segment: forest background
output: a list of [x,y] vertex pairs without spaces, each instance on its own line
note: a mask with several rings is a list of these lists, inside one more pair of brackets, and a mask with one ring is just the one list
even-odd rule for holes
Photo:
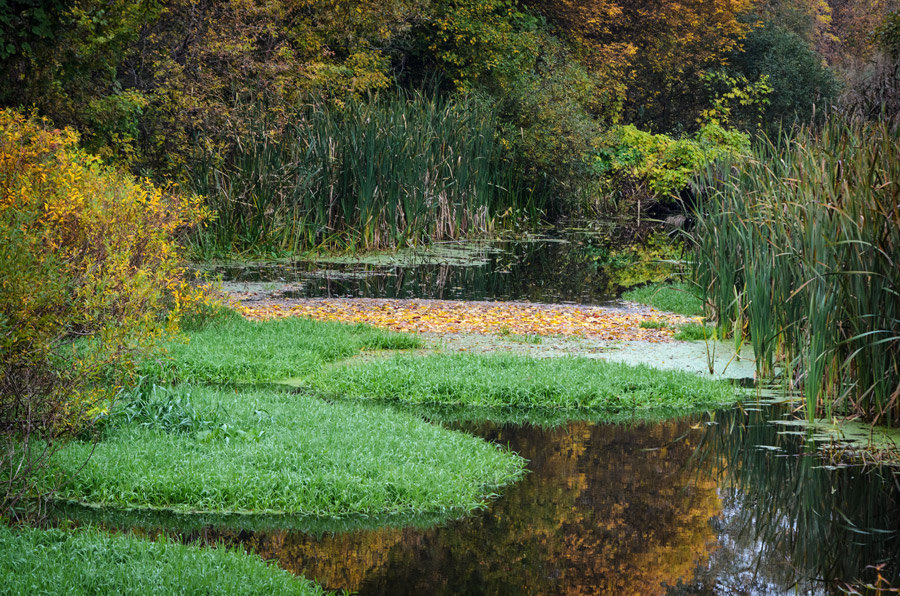
[[[72,127],[88,151],[141,177],[169,181],[206,196],[214,216],[196,247],[207,253],[246,251],[290,252],[313,247],[379,248],[488,231],[499,222],[666,211],[675,196],[689,194],[689,181],[703,165],[718,157],[746,151],[752,136],[820,118],[832,106],[873,116],[898,107],[896,61],[898,24],[896,0],[588,0],[290,0],[250,1],[0,0],[0,105],[34,111],[57,127]],[[395,167],[405,155],[427,155],[409,184],[384,182],[403,178],[396,170],[372,173],[367,182],[341,180],[337,170]],[[463,181],[456,172],[460,162],[483,164]],[[430,126],[429,137],[410,149],[410,137]],[[394,164],[372,166],[376,153],[391,154]],[[383,147],[346,139],[388,139]],[[419,197],[409,186],[426,186]]]

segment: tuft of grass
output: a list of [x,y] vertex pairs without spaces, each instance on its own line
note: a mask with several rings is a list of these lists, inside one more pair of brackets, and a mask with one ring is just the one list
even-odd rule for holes
[[237,315],[218,318],[187,334],[187,341],[172,342],[167,345],[167,357],[145,362],[141,370],[145,376],[163,382],[201,382],[224,383],[258,382],[275,380],[305,375],[326,363],[354,355],[363,350],[402,350],[422,347],[421,340],[412,335],[377,329],[363,324],[355,325],[322,322],[296,317],[260,322],[250,321]]
[[177,432],[133,421],[111,429],[100,443],[74,442],[56,455],[47,474],[61,473],[74,478],[56,494],[61,499],[108,507],[158,509],[182,512],[289,514],[328,516],[440,513],[457,514],[480,506],[496,489],[522,476],[524,459],[470,435],[444,429],[409,414],[359,403],[330,403],[286,390],[252,388],[241,391],[197,386],[178,390],[191,395],[192,404],[201,420],[217,419],[216,425],[189,432]]
[[286,594],[309,595],[325,593],[312,581],[297,577],[256,556],[221,547],[210,549],[184,545],[165,540],[151,541],[128,535],[110,536],[93,529],[74,531],[27,529],[16,530],[0,525],[0,582],[4,594],[176,594]]
[[734,390],[730,386],[677,371],[662,371],[643,366],[636,367],[586,358],[555,358],[541,359],[504,355],[451,354],[420,357],[400,355],[387,359],[333,368],[311,377],[308,382],[317,391],[330,396],[342,396],[404,402],[470,406],[544,408],[614,412],[662,407],[687,410],[727,404],[735,401]]
[[696,323],[687,323],[680,326],[673,339],[684,341],[699,341],[714,340],[717,336],[717,332],[714,327]]
[[542,336],[535,334],[511,334],[503,336],[508,340],[515,343],[539,345],[543,342]]
[[640,328],[649,329],[664,329],[669,327],[668,323],[663,320],[645,320],[640,323]]
[[671,312],[688,316],[703,316],[703,304],[690,284],[678,282],[680,283],[665,283],[651,284],[624,292],[621,296],[622,300],[648,305],[659,310]]

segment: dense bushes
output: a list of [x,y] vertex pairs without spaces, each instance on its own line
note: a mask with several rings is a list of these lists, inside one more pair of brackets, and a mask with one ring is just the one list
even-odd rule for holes
[[175,329],[181,313],[206,299],[182,280],[174,234],[203,215],[197,198],[186,198],[123,175],[78,148],[76,134],[69,130],[49,130],[46,123],[13,111],[0,112],[0,298],[0,433],[4,446],[0,459],[0,497],[4,514],[21,492],[30,468],[39,465],[56,439],[77,432],[108,407],[117,387],[129,377],[131,355],[146,349],[160,336]]
[[753,156],[736,167],[706,176],[708,195],[698,218],[696,267],[700,284],[718,315],[720,327],[746,334],[752,342],[761,374],[771,374],[777,362],[805,393],[810,418],[820,409],[831,415],[833,408],[889,424],[900,422],[900,227],[900,129],[887,122],[867,123],[834,117],[819,131],[803,128],[796,136],[758,145]]
[[749,152],[750,140],[748,135],[710,123],[701,128],[695,136],[677,139],[661,134],[655,135],[638,129],[632,125],[616,126],[606,132],[595,154],[594,168],[604,182],[603,193],[620,208],[637,203],[638,209],[651,207],[655,202],[671,202],[692,180],[707,165],[721,159],[738,157]]

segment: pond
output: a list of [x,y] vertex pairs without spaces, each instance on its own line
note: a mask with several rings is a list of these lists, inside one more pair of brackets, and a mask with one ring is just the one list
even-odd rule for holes
[[[790,406],[768,405],[732,409],[661,422],[608,423],[576,421],[549,427],[526,424],[462,423],[424,413],[426,417],[508,447],[529,460],[529,474],[479,511],[462,519],[431,523],[421,520],[357,520],[269,521],[132,514],[120,517],[71,509],[67,514],[117,527],[140,527],[149,534],[166,533],[184,541],[209,545],[222,543],[253,551],[291,571],[316,580],[326,588],[369,594],[735,594],[828,593],[885,579],[900,586],[900,470],[888,465],[852,465],[826,456],[805,427],[794,425]],[[675,268],[676,254],[659,247],[641,251],[610,244],[604,235],[584,230],[524,241],[441,245],[433,249],[352,261],[341,259],[219,267],[215,272],[222,275],[229,290],[264,297],[321,297],[428,298],[598,304],[617,298],[622,289],[636,283],[661,279]]]
[[466,424],[463,429],[508,447],[529,459],[529,474],[479,513],[429,527],[394,525],[378,529],[319,528],[311,533],[273,529],[254,531],[213,524],[178,530],[191,516],[168,520],[132,516],[127,523],[145,526],[151,533],[163,531],[188,542],[236,546],[253,551],[291,571],[317,580],[327,588],[369,594],[588,594],[599,593],[680,594],[730,594],[833,593],[842,582],[876,581],[878,574],[896,579],[900,568],[900,477],[894,468],[830,464],[805,437],[772,422],[790,416],[787,407],[770,407],[728,410],[658,423],[639,422],[614,424],[573,422],[553,428],[488,423]]
[[604,231],[584,229],[568,229],[517,240],[474,242],[446,242],[419,249],[406,249],[396,253],[371,255],[364,258],[323,256],[298,261],[225,264],[207,269],[214,277],[221,277],[228,291],[254,294],[260,298],[278,297],[287,298],[419,298],[457,300],[518,300],[542,303],[602,304],[617,298],[622,290],[641,283],[663,280],[679,267],[680,250],[667,245],[663,237],[651,238],[650,244],[639,247],[620,244]]

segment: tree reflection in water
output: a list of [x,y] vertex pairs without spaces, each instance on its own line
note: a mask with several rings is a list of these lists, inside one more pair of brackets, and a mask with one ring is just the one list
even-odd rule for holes
[[655,424],[603,425],[581,422],[550,430],[535,427],[482,425],[468,430],[511,448],[531,460],[531,473],[483,512],[433,529],[362,531],[315,537],[296,532],[253,533],[205,532],[204,540],[240,543],[296,573],[303,573],[330,588],[372,593],[489,594],[553,593],[580,594],[611,593],[665,593],[665,586],[692,579],[696,568],[705,566],[717,539],[709,520],[722,512],[714,481],[699,479],[688,465],[700,434],[690,432],[692,419]]

